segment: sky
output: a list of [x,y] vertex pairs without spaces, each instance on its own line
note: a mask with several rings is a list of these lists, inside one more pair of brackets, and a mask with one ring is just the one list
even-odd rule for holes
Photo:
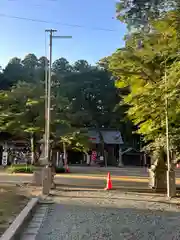
[[[0,27],[1,31],[0,42],[0,66],[5,66],[11,58],[16,57],[22,58],[29,53],[34,53],[38,57],[46,55],[46,50],[48,53],[48,43],[49,39],[47,34],[45,34],[45,29],[56,29],[57,31],[56,35],[65,36],[72,36],[72,39],[53,39],[53,60],[61,57],[65,57],[71,63],[79,59],[84,59],[93,64],[103,57],[111,55],[116,49],[123,46],[123,37],[126,31],[126,26],[115,19],[115,0],[42,0],[0,0]],[[30,21],[19,19],[17,18],[27,18],[32,19],[35,21]],[[39,22],[34,20],[42,20],[46,22]]]

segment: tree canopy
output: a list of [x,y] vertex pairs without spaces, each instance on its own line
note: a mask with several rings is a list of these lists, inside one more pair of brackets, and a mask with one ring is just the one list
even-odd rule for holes
[[132,30],[134,28],[142,29],[147,31],[147,27],[152,19],[158,19],[164,17],[165,14],[170,10],[174,10],[177,12],[176,25],[176,26],[179,30],[179,20],[180,4],[179,0],[122,0],[120,1],[118,0],[116,6],[116,15],[118,19],[126,23],[128,27],[128,28]]
[[[72,145],[76,148],[78,146],[82,148],[82,141],[86,142],[84,136],[87,128],[115,128],[122,129],[125,124],[124,119],[125,114],[124,107],[115,108],[121,99],[110,74],[105,67],[99,65],[91,66],[87,61],[82,59],[70,64],[67,59],[63,58],[56,59],[52,66],[52,92],[51,103],[52,107],[51,112],[51,137],[57,140],[63,140]],[[0,77],[0,127],[1,131],[8,132],[17,135],[27,136],[34,134],[41,138],[44,132],[45,118],[44,106],[45,102],[44,89],[45,67],[49,60],[44,56],[37,58],[35,54],[30,53],[23,59],[15,57],[11,59],[5,68],[1,70]]]
[[[165,114],[168,110],[169,125],[169,129],[171,148],[179,152],[179,146],[178,142],[179,138],[179,102],[177,101],[179,92],[179,63],[178,38],[175,24],[174,23],[174,12],[170,11],[163,18],[151,21],[151,23],[153,30],[149,32],[138,32],[132,33],[126,40],[126,44],[124,48],[119,49],[108,58],[107,57],[109,69],[116,78],[116,86],[121,89],[127,87],[129,88],[129,93],[124,96],[124,103],[128,105],[129,107],[127,112],[129,117],[137,127],[137,131],[142,135],[147,143],[155,144],[157,148],[158,146],[165,147],[167,142],[165,141],[166,129]],[[168,105],[164,104],[168,98]]]

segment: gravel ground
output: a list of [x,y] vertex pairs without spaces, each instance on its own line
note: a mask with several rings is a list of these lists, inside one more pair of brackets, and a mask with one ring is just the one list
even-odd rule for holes
[[[173,204],[161,203],[155,201],[156,196],[150,195],[140,195],[111,192],[103,192],[78,191],[75,190],[71,191],[59,191],[53,198],[56,204],[50,205],[48,215],[44,222],[36,239],[39,240],[106,240],[157,240],[175,240],[180,239],[180,210],[177,205]],[[158,199],[163,198],[161,195]]]

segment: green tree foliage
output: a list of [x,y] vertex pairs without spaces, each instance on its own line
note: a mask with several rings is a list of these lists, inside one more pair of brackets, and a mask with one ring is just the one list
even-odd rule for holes
[[[68,145],[83,149],[83,145],[87,147],[87,131],[87,127],[95,127],[98,129],[104,127],[108,127],[120,128],[124,113],[122,113],[123,108],[119,109],[115,111],[115,107],[120,99],[117,90],[114,85],[114,81],[110,80],[110,74],[106,69],[98,65],[93,67],[86,60],[79,60],[72,65],[64,58],[60,58],[53,63],[52,72],[52,94],[51,103],[52,107],[51,114],[51,137],[57,141],[64,141]],[[1,105],[0,112],[0,130],[8,132],[18,135],[25,135],[29,136],[32,134],[41,138],[44,131],[44,119],[45,115],[44,110],[44,89],[45,85],[44,80],[46,63],[48,66],[48,60],[44,57],[37,58],[34,54],[28,54],[24,59],[12,58],[0,75],[0,101]],[[3,84],[7,78],[6,86]]]
[[53,70],[59,78],[58,77],[55,81],[58,86],[58,81],[60,81],[60,85],[62,88],[67,90],[63,92],[70,102],[70,104],[72,127],[79,129],[84,128],[96,128],[97,132],[101,128],[118,128],[122,125],[121,121],[122,121],[124,117],[122,112],[122,108],[115,111],[115,107],[118,103],[120,99],[116,89],[114,86],[114,81],[110,80],[110,75],[106,69],[101,68],[98,66],[90,66],[86,60],[80,60],[76,62],[70,67],[68,62],[63,60],[61,67],[61,61],[57,60],[53,66]]
[[1,91],[1,114],[0,112],[1,120],[1,131],[7,131],[11,133],[20,134],[23,132],[31,132],[42,131],[43,124],[39,122],[43,120],[42,116],[44,116],[43,100],[42,95],[43,97],[43,89],[41,84],[34,85],[29,83],[23,82],[19,82],[9,90],[5,91]]
[[[24,75],[24,71],[23,66],[21,62],[21,59],[14,57],[16,58],[12,58],[7,65],[3,71],[3,77],[8,80],[6,80],[9,86],[10,87],[17,83],[19,81],[23,81]],[[3,88],[2,86],[1,88]]]
[[[118,0],[116,4],[116,15],[118,19],[126,23],[130,29],[137,28],[144,29],[148,30],[145,28],[149,24],[149,20],[160,18],[165,16],[164,15],[170,10],[180,10],[180,4],[179,0],[122,0],[120,1]],[[177,19],[179,23],[179,18],[177,18]]]
[[66,61],[68,60],[64,58],[60,58],[56,60],[55,60],[52,66],[52,69],[55,74],[57,74],[58,78],[60,76],[64,76],[64,74],[70,73],[72,71],[72,67],[68,61]]
[[119,101],[119,96],[115,87],[114,86],[114,81],[110,80],[110,75],[107,70],[101,68],[97,66],[90,66],[87,61],[83,60],[76,61],[71,67],[66,59],[59,59],[54,62],[53,67],[53,72],[58,74],[54,76],[56,84],[58,85],[58,81],[62,89],[66,89],[66,91],[60,93],[63,94],[69,99],[71,110],[73,122],[73,127],[94,127],[98,126],[99,128],[106,127],[116,127],[119,120],[121,116],[114,111],[115,106]]
[[[129,105],[128,115],[137,127],[140,134],[142,134],[147,142],[151,141],[151,145],[158,142],[161,147],[165,147],[165,100],[168,95],[168,111],[170,128],[169,129],[170,133],[171,147],[177,150],[178,146],[177,142],[179,133],[179,104],[177,104],[178,89],[177,87],[179,80],[179,56],[177,38],[177,34],[174,23],[174,13],[170,13],[163,18],[163,19],[152,22],[153,30],[149,33],[134,33],[127,39],[125,48],[119,49],[108,59],[109,63],[109,68],[113,73],[117,80],[115,85],[119,88],[129,87],[129,93],[124,96],[124,103]],[[167,75],[166,82],[165,81],[165,71]],[[141,42],[140,46],[138,45],[139,39]]]
[[75,62],[73,66],[73,70],[79,72],[83,73],[81,72],[87,72],[91,67],[87,61],[85,60],[79,60]]

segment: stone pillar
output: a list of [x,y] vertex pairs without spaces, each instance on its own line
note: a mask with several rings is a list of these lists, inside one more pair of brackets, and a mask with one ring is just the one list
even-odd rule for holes
[[49,195],[50,192],[52,179],[51,168],[47,167],[45,167],[44,169],[43,167],[42,176],[42,194],[45,195]]
[[166,192],[167,188],[167,181],[166,172],[163,168],[162,170],[160,169],[159,169],[155,171],[156,185],[156,189],[157,193],[158,191],[162,192]]
[[119,146],[119,158],[118,167],[123,167],[122,156],[123,154],[121,148]]
[[149,186],[151,189],[155,189],[156,185],[155,181],[156,179],[155,180],[155,175],[154,171],[153,171],[150,169],[148,169],[149,175]]
[[168,180],[169,185],[167,189],[168,191],[169,189],[168,196],[171,197],[175,197],[176,195],[176,184],[175,175],[175,171],[173,170],[169,170],[171,171],[167,171],[167,178],[169,181]]
[[40,145],[41,150],[41,154],[39,160],[39,164],[42,166],[48,165],[49,161],[48,163],[48,158],[47,160],[45,153],[46,155],[45,150],[45,135],[44,135],[42,140],[41,141],[41,147]]
[[32,181],[33,185],[38,186],[42,186],[42,170],[41,169],[39,170],[34,171],[33,176],[33,183]]
[[149,187],[153,189],[155,189],[156,192],[166,192],[167,188],[167,182],[166,173],[166,169],[156,168],[155,164],[154,166],[153,164],[149,170],[148,168],[149,174]]

